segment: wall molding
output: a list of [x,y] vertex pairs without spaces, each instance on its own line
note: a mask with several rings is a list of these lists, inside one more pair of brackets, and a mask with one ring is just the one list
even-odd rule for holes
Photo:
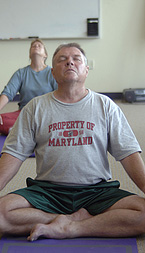
[[103,93],[99,92],[99,93],[107,96],[111,98],[112,100],[119,99],[119,100],[123,98],[123,93],[115,93],[117,92],[113,93],[115,92],[109,93]]

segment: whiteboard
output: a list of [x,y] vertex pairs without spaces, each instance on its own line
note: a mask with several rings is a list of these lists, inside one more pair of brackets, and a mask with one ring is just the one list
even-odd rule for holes
[[58,38],[87,38],[87,18],[100,18],[100,0],[71,0],[73,1],[65,0],[0,0],[0,39],[20,38],[23,39],[30,37],[37,37],[49,39]]

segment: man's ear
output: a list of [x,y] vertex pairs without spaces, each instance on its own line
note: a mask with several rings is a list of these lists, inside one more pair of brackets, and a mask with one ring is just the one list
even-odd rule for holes
[[86,66],[86,78],[88,76],[89,72],[89,66]]

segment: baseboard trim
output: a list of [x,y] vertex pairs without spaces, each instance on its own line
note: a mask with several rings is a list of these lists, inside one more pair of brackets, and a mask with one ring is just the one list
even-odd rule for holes
[[123,98],[123,93],[113,93],[115,92],[110,93],[106,93],[102,92],[103,93],[99,92],[101,94],[103,94],[107,96],[113,100],[118,99],[119,99],[119,100]]

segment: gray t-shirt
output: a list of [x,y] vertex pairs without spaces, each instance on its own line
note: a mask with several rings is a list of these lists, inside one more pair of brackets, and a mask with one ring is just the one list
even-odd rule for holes
[[51,92],[57,89],[57,84],[51,72],[51,68],[52,67],[48,66],[44,69],[38,72],[34,71],[29,65],[16,71],[11,78],[8,83],[5,87],[1,94],[3,94],[7,96],[9,100],[11,102],[19,91],[20,97],[19,101],[20,100],[18,104],[20,110],[33,98],[37,96],[45,94],[49,92]]
[[78,102],[69,104],[60,102],[54,97],[53,92],[33,99],[23,108],[15,125],[8,136],[2,152],[8,153],[18,158],[23,161],[32,154],[35,149],[36,161],[36,168],[37,174],[36,179],[41,180],[47,180],[55,183],[84,185],[87,184],[94,184],[102,180],[102,179],[107,180],[111,178],[111,173],[108,161],[107,152],[110,152],[114,156],[116,160],[120,160],[135,152],[141,151],[140,147],[124,115],[119,107],[110,99],[106,96],[99,94],[89,90],[88,95]]

